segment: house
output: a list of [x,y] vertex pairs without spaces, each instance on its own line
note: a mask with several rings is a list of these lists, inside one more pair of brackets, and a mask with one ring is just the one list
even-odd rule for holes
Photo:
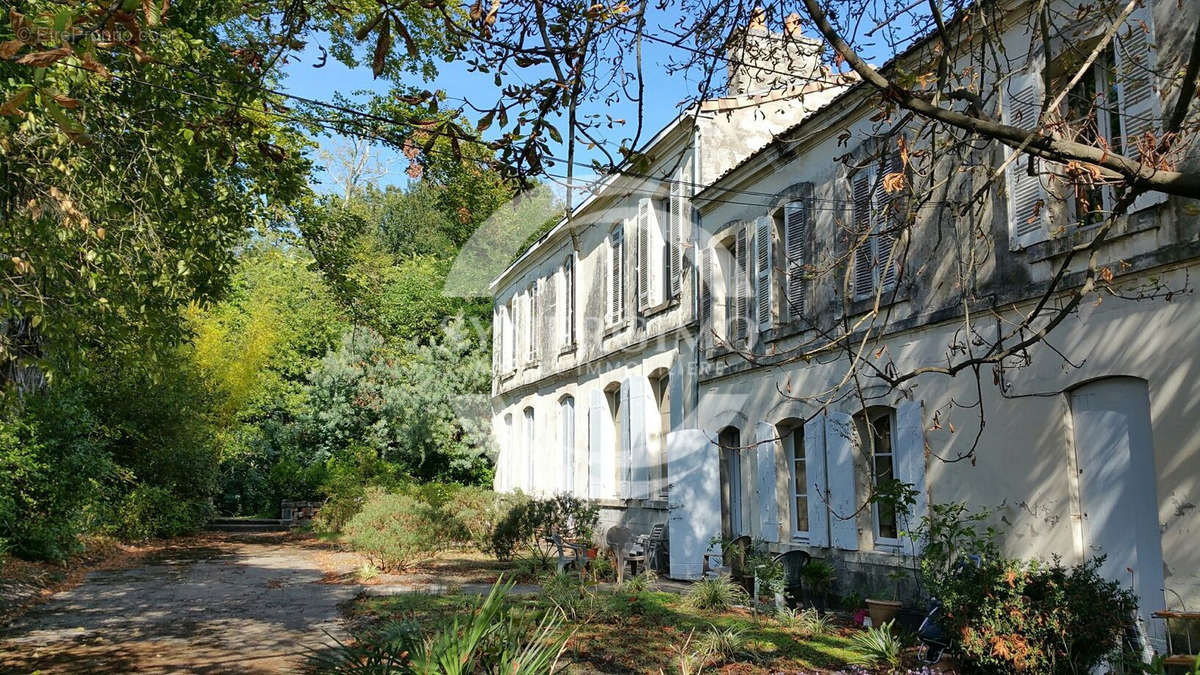
[[[545,493],[562,490],[602,498],[608,523],[670,522],[671,576],[695,579],[712,536],[752,535],[778,550],[800,548],[833,562],[844,589],[896,584],[887,572],[912,566],[921,544],[911,534],[932,504],[960,502],[991,511],[1008,555],[1077,561],[1103,552],[1102,573],[1132,585],[1153,638],[1163,637],[1150,611],[1200,603],[1200,436],[1196,431],[1200,310],[1188,288],[1200,255],[1196,202],[1152,192],[1139,197],[1096,253],[1115,289],[1141,289],[1129,300],[1118,290],[1088,298],[1041,344],[952,377],[937,371],[890,384],[883,375],[948,364],[992,344],[1040,302],[1073,247],[1090,239],[1099,211],[1111,208],[1116,195],[1102,184],[1064,191],[1066,166],[1015,161],[998,142],[959,142],[900,114],[880,115],[879,96],[864,84],[820,90],[823,105],[803,108],[759,147],[713,164],[715,129],[688,136],[677,119],[650,146],[653,179],[627,175],[611,181],[497,279],[498,368],[493,400],[501,449],[497,486]],[[1161,120],[1171,89],[1142,63],[1170,73],[1183,63],[1200,7],[1163,1],[1139,6],[1061,104],[1063,119],[1104,95],[1120,102],[1089,131],[1130,147]],[[1014,124],[1037,114],[1039,88],[1081,62],[1071,55],[1095,43],[1104,21],[1072,23],[1074,43],[1030,40],[1028,14],[1013,7],[999,36],[1020,69],[1001,72],[1000,99],[982,102]],[[908,511],[867,499],[889,477],[914,487]],[[918,72],[935,54],[925,40],[885,67]],[[955,167],[939,185],[922,184],[921,164]],[[1067,265],[1060,289],[1085,283],[1085,259]],[[571,292],[566,315],[545,298],[546,285]],[[677,197],[671,166],[693,167]],[[705,121],[734,134],[729,117]],[[1001,170],[998,189],[979,190]],[[913,582],[901,580],[901,595],[914,595]]]

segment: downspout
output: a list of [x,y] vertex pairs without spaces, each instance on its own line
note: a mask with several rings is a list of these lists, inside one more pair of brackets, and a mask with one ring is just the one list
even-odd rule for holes
[[694,396],[692,412],[694,428],[699,428],[698,419],[698,411],[700,400],[700,379],[704,325],[700,316],[701,282],[699,237],[700,221],[699,215],[693,201],[697,186],[703,184],[701,172],[702,166],[701,158],[702,138],[699,122],[700,111],[698,109],[693,121],[692,185],[688,186],[689,194],[689,204],[692,223],[690,242],[692,246],[693,316],[697,326],[694,344],[695,361],[693,375]]

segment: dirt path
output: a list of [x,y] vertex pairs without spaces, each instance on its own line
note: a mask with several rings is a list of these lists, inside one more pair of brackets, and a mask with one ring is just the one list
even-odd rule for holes
[[330,583],[335,575],[328,573],[329,558],[320,544],[279,534],[207,536],[153,555],[130,569],[93,571],[76,587],[59,593],[0,630],[0,672],[178,672],[201,673],[232,672],[294,672],[303,669],[309,651],[332,643],[326,632],[343,639],[339,605],[352,599],[362,588],[354,583]]

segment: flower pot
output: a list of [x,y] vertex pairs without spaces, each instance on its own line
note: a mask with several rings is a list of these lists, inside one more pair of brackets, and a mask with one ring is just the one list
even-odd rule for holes
[[897,615],[902,607],[901,603],[897,601],[873,599],[867,599],[866,602],[872,626],[877,627],[894,619]]

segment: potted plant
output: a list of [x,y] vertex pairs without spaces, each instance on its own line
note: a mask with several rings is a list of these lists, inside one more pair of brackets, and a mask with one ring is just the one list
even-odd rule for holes
[[836,570],[829,562],[819,559],[814,559],[800,569],[801,582],[805,601],[821,610],[827,609],[826,600],[831,589],[836,575]]
[[871,596],[866,599],[867,606],[872,626],[880,626],[895,619],[902,607],[902,603],[897,600],[896,582],[898,578],[889,573],[889,577],[894,581],[890,587],[886,586],[876,592],[872,592]]

